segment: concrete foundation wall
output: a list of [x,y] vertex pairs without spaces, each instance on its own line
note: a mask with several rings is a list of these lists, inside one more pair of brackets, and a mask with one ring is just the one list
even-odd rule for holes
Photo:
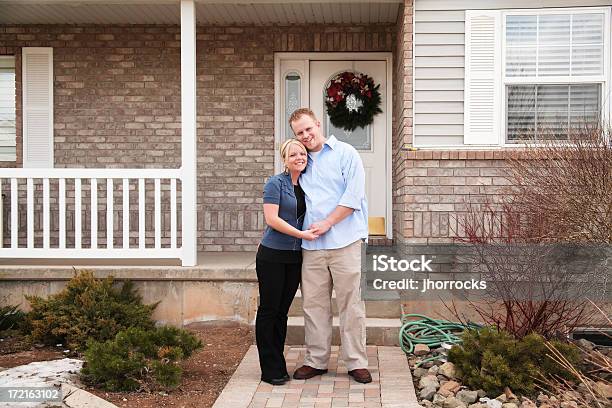
[[[253,325],[257,306],[257,283],[254,268],[247,266],[232,269],[199,268],[137,267],[104,267],[86,268],[93,271],[96,277],[114,276],[117,282],[127,279],[133,281],[145,304],[160,302],[152,317],[160,323],[181,327],[190,323],[212,320],[233,320]],[[62,290],[75,272],[71,267],[36,268],[32,267],[12,267],[0,272],[0,304],[20,305],[21,310],[30,310],[26,295],[35,295],[45,298]]]

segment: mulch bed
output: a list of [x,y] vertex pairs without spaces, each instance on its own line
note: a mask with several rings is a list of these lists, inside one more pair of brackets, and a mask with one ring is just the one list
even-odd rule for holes
[[[248,349],[255,342],[252,327],[235,323],[216,323],[191,325],[187,328],[202,340],[204,347],[182,363],[183,373],[182,383],[179,388],[168,393],[162,392],[108,392],[92,388],[84,388],[88,391],[120,407],[135,407],[144,408],[167,407],[211,407],[234,372]],[[0,367],[9,368],[33,362],[63,358],[64,354],[61,348],[53,347],[36,347],[18,338],[13,338],[0,341]]]

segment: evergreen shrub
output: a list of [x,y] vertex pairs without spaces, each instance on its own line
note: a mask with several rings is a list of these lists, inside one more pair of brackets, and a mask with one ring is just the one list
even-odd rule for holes
[[141,389],[149,390],[155,388],[173,389],[177,387],[180,383],[182,371],[179,365],[179,361],[188,357],[196,350],[202,347],[202,342],[186,330],[167,326],[148,330],[137,328],[132,328],[119,332],[113,340],[102,341],[90,340],[85,355],[86,363],[82,371],[83,380],[88,383],[112,391],[131,391]]
[[30,333],[33,341],[51,345],[61,343],[78,352],[84,350],[88,339],[92,338],[102,341],[114,338],[119,331],[132,327],[137,327],[150,330],[155,326],[151,316],[157,304],[147,305],[142,304],[142,298],[135,290],[132,283],[126,280],[120,288],[115,287],[113,278],[96,279],[91,271],[83,271],[70,280],[66,288],[60,292],[46,299],[36,296],[25,296],[31,305],[31,311],[27,314],[26,326]]
[[[457,374],[463,383],[472,389],[484,389],[488,395],[494,397],[502,393],[507,385],[512,391],[527,395],[533,395],[535,391],[534,380],[552,375],[556,375],[566,379],[572,379],[571,374],[551,359],[543,337],[534,333],[528,335],[518,340],[508,333],[494,328],[483,328],[483,329],[465,331],[462,335],[463,342],[453,347],[449,352],[449,361],[453,362],[457,369]],[[572,363],[577,363],[580,359],[579,350],[573,345],[554,340],[550,342]]]

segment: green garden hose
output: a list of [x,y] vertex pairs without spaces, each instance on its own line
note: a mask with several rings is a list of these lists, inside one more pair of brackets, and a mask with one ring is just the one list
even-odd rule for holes
[[[450,345],[456,344],[461,342],[460,334],[467,329],[476,329],[482,327],[472,323],[463,324],[440,319],[432,319],[427,316],[419,314],[403,314],[401,318],[402,325],[399,331],[399,339],[402,350],[407,354],[413,352],[416,344],[425,344],[431,349],[439,347],[444,343]],[[416,365],[418,366],[426,362],[442,358],[444,355],[439,355],[422,360]],[[414,320],[415,317],[420,320]]]

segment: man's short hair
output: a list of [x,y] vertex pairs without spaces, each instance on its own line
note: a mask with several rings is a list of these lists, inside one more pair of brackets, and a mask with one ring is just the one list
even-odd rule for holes
[[299,108],[292,113],[288,120],[290,127],[293,122],[299,120],[302,116],[306,115],[310,117],[315,121],[317,120],[315,113],[310,109],[308,108]]

